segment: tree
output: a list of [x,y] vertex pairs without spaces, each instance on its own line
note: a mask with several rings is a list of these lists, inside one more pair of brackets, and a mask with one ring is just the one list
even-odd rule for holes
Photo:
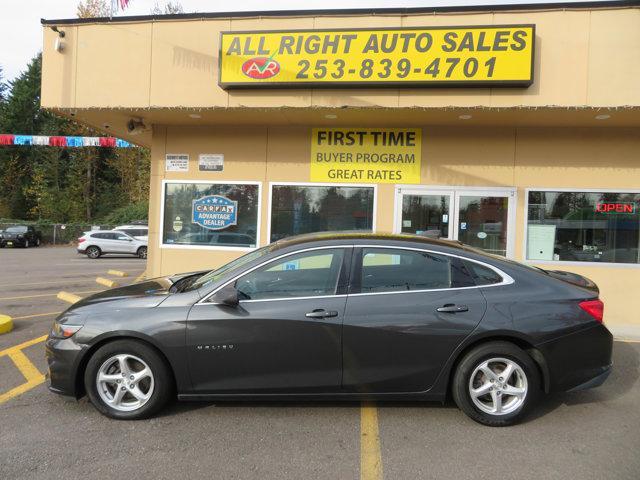
[[4,81],[3,76],[3,71],[1,65],[0,67],[0,104],[4,103],[6,88],[7,90],[7,86]]
[[182,5],[178,2],[172,2],[170,1],[165,4],[163,10],[156,1],[155,5],[151,11],[151,15],[162,15],[179,14],[184,12]]
[[77,9],[77,14],[78,18],[90,18],[109,17],[112,15],[111,4],[110,0],[85,0],[79,2]]

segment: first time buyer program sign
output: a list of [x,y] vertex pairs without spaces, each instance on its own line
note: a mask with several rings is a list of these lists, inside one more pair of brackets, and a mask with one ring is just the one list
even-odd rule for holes
[[351,128],[316,128],[312,130],[311,153],[311,181],[321,182],[352,183],[420,183],[421,157],[421,128],[366,128],[361,129]]
[[391,29],[353,29],[229,32],[221,32],[219,59],[219,85],[224,88],[305,87],[330,87],[353,86],[373,87],[396,86],[527,86],[532,83],[535,34],[535,25],[495,25],[459,27],[422,27]]

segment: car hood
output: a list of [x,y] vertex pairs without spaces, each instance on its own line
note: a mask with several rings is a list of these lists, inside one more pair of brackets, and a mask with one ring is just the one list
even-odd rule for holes
[[202,275],[208,271],[193,272],[150,279],[145,281],[122,287],[113,288],[91,295],[72,305],[64,314],[76,311],[88,311],[99,305],[118,302],[118,308],[148,308],[157,306],[164,301],[167,297],[171,295],[170,289],[176,282],[184,278],[195,275]]

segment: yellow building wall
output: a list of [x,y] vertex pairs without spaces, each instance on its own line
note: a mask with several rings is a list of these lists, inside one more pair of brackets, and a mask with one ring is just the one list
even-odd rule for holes
[[[640,7],[609,9],[562,9],[543,11],[482,12],[446,14],[376,15],[345,15],[179,20],[166,20],[151,22],[116,22],[101,24],[63,25],[65,50],[57,52],[53,47],[57,34],[48,28],[44,29],[42,105],[47,108],[68,108],[77,109],[127,107],[131,109],[179,107],[195,108],[264,107],[333,107],[352,106],[400,108],[407,107],[434,107],[581,106],[604,107],[640,105],[638,52],[640,48]],[[220,31],[259,30],[283,30],[333,28],[487,25],[514,24],[536,23],[535,80],[530,88],[417,89],[322,89],[224,91],[218,85],[218,52]]]
[[[640,189],[640,137],[635,129],[589,128],[476,128],[424,127],[423,132],[421,182],[423,186],[517,187],[515,260],[523,260],[525,226],[525,201],[527,188]],[[150,206],[150,236],[148,274],[152,276],[214,268],[244,253],[229,250],[168,248],[159,246],[161,187],[162,180],[262,181],[261,205],[260,245],[267,244],[269,182],[307,182],[310,174],[310,126],[298,127],[207,128],[179,127],[159,127],[154,130],[152,155],[153,161]],[[566,270],[585,275],[598,283],[606,308],[606,322],[613,325],[640,325],[640,319],[634,313],[640,310],[640,296],[632,294],[640,284],[640,266],[630,265],[613,267],[593,264],[555,264],[540,265],[545,268]],[[376,224],[379,232],[393,231],[395,185],[379,184],[377,192]],[[224,172],[199,172],[197,162],[200,153],[221,153],[225,155]],[[165,153],[189,153],[190,167],[187,173],[164,172]]]

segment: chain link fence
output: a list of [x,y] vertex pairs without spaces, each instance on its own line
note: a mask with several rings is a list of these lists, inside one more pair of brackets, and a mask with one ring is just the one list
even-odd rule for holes
[[111,229],[116,225],[94,224],[77,224],[71,223],[67,224],[37,223],[30,222],[10,223],[0,223],[0,233],[10,226],[23,225],[32,225],[41,235],[41,241],[43,244],[56,245],[68,245],[73,243],[86,232],[96,229],[102,229],[106,230]]

